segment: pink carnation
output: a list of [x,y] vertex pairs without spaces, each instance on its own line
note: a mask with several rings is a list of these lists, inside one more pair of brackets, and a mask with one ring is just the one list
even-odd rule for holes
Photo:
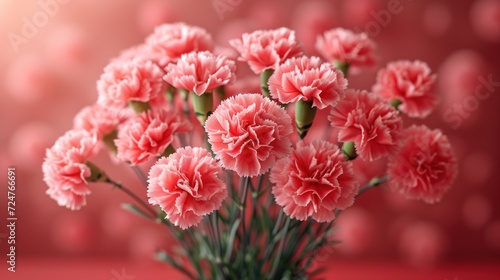
[[332,143],[322,140],[315,140],[310,144],[306,144],[302,141],[297,143],[297,147],[293,150],[289,157],[279,160],[271,170],[270,180],[273,184],[272,191],[277,204],[283,207],[283,211],[289,216],[302,221],[310,217],[319,222],[331,222],[335,217],[335,209],[342,210],[352,205],[359,188],[358,184],[355,179],[351,161],[347,162],[341,151]]
[[212,91],[218,87],[226,85],[233,82],[235,79],[235,73],[236,67],[234,61],[226,58],[225,56],[217,56],[210,52],[206,51],[202,52],[194,52],[182,55],[176,64],[169,64],[166,68],[167,73],[163,79],[176,88],[185,89],[198,95],[200,95],[208,91]]
[[142,163],[155,156],[159,156],[164,153],[165,149],[171,144],[174,139],[174,133],[179,133],[188,132],[192,127],[180,117],[182,116],[175,112],[169,112],[162,110],[149,110],[131,118],[119,128],[118,136],[114,143],[117,147],[117,156],[120,160],[127,161],[134,165]]
[[195,51],[212,51],[214,43],[209,33],[205,29],[195,26],[191,26],[184,23],[172,23],[170,24],[164,24],[156,27],[154,33],[147,37],[145,43],[151,47],[151,51],[159,56],[164,56],[171,61],[176,61],[181,55]]
[[296,102],[300,100],[313,102],[313,106],[319,109],[323,109],[328,106],[334,106],[343,96],[348,83],[341,71],[340,71],[328,63],[322,63],[318,57],[296,57],[289,59],[279,66],[271,77],[268,82],[270,91],[273,98],[277,99],[282,103]]
[[415,199],[420,199],[428,203],[438,202],[453,183],[457,175],[457,161],[455,157],[450,143],[446,136],[439,130],[431,130],[424,126],[418,126],[414,125],[402,131],[403,144],[397,153],[389,159],[389,161],[387,173],[389,177],[389,184],[392,189],[401,193],[408,198]]
[[318,36],[315,45],[317,51],[328,61],[346,63],[354,67],[361,67],[372,66],[375,64],[374,53],[375,43],[370,39],[366,33],[359,33],[357,34],[349,30],[341,28],[335,28],[324,33],[323,36]]
[[254,73],[258,74],[267,69],[275,69],[283,62],[289,58],[302,54],[301,48],[295,37],[295,32],[286,28],[280,28],[273,30],[259,30],[252,33],[245,33],[242,35],[242,39],[235,39],[230,41],[230,43],[240,54],[239,60],[242,61],[247,62]]
[[98,139],[101,139],[105,136],[111,133],[116,129],[118,125],[124,122],[128,118],[126,111],[108,107],[101,106],[101,105],[96,104],[94,105],[85,107],[75,116],[74,121],[74,129],[82,129],[87,131],[97,136]]
[[133,46],[120,52],[120,54],[113,61],[139,60],[148,61],[154,62],[157,65],[162,69],[172,62],[170,58],[160,53],[154,51],[152,46],[145,44],[141,44],[139,45]]
[[98,97],[98,104],[105,106],[121,108],[127,105],[129,101],[149,102],[153,105],[160,104],[164,101],[164,92],[167,84],[163,81],[164,72],[155,64],[151,61],[139,59],[131,60],[117,60],[106,66],[103,73],[97,83]]
[[173,154],[166,158],[164,157],[158,160],[156,164],[150,169],[148,182],[149,182],[147,194],[149,198],[149,203],[160,206],[166,213],[166,218],[176,225],[184,229],[197,224],[201,221],[202,217],[220,208],[223,201],[227,196],[227,187],[224,181],[219,178],[223,170],[220,166],[207,150],[200,148],[185,147],[179,149]]
[[91,194],[86,178],[90,177],[91,173],[90,169],[86,164],[87,160],[95,154],[96,138],[86,131],[82,130],[72,130],[67,132],[57,140],[53,146],[46,151],[46,156],[42,165],[43,179],[48,186],[48,190],[46,192],[52,199],[56,200],[59,206],[64,206],[72,210],[79,210],[82,206],[86,205],[86,195]]
[[345,99],[340,102],[331,112],[329,119],[333,127],[339,128],[338,140],[341,142],[354,142],[357,154],[363,159],[369,161],[373,161],[385,156],[394,151],[398,146],[399,134],[403,126],[402,120],[396,109],[391,106],[378,96],[372,93],[356,90],[347,90]]
[[378,73],[377,77],[377,81],[373,88],[374,92],[380,95],[389,101],[398,100],[403,102],[398,108],[410,117],[423,118],[430,114],[438,102],[434,92],[435,75],[431,74],[431,70],[426,63],[419,61],[397,61],[388,64],[385,69],[381,69]]
[[225,168],[235,171],[241,176],[255,176],[265,173],[277,160],[286,156],[290,153],[290,141],[289,136],[293,131],[291,119],[284,109],[274,102],[264,97],[260,94],[240,94],[223,101],[206,121],[205,128],[209,138],[208,140],[217,158]]

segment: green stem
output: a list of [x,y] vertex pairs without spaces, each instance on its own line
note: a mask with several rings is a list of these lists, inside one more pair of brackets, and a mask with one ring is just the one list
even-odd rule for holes
[[273,69],[267,69],[261,73],[260,76],[261,84],[261,88],[262,94],[266,97],[270,97],[270,95],[268,83],[269,78],[273,75],[274,71]]
[[356,152],[355,147],[353,142],[344,142],[342,147],[342,151],[345,156],[346,156],[347,160],[353,160],[358,156]]
[[284,246],[286,242],[288,231],[290,223],[291,218],[287,216],[287,218],[284,227],[284,231],[282,234],[282,235],[279,248],[277,253],[270,279],[275,279],[276,274],[279,267],[283,251]]
[[246,243],[247,237],[245,217],[246,203],[249,185],[251,178],[252,177],[247,177],[245,181],[246,181],[244,186],[242,199],[241,201],[240,218],[242,222],[242,244],[241,251],[243,259],[245,259],[246,251]]
[[138,114],[142,113],[151,109],[151,107],[149,103],[148,102],[134,101],[129,101],[129,104],[136,114]]
[[134,193],[127,188],[126,188],[121,184],[110,179],[111,178],[106,178],[105,182],[110,184],[119,189],[129,196],[130,197],[145,209],[152,215],[153,221],[158,215],[158,213],[154,210],[146,203],[142,200]]
[[334,65],[345,75],[343,76],[347,78],[349,69],[351,64],[340,61],[336,61],[335,60]]

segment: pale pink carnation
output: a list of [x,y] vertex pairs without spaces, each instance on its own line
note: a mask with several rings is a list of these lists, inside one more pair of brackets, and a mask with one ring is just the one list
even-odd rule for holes
[[133,46],[120,52],[120,53],[113,61],[139,60],[148,61],[152,61],[162,69],[172,62],[171,58],[160,53],[154,51],[152,46],[145,44],[138,44],[140,45]]
[[219,56],[207,51],[202,52],[194,52],[182,55],[176,64],[169,64],[166,68],[166,74],[164,77],[165,81],[174,87],[180,89],[185,89],[198,95],[200,95],[208,91],[212,91],[217,88],[233,82],[236,78],[235,73],[236,69],[235,62],[221,55]]
[[91,106],[87,106],[80,110],[74,118],[73,123],[74,123],[73,128],[76,129],[82,129],[87,131],[97,136],[98,139],[100,139],[116,130],[117,126],[124,122],[131,115],[126,113],[129,112],[125,110],[121,110],[111,107],[105,107],[98,104],[95,104]]
[[325,32],[322,36],[317,36],[315,48],[323,57],[329,61],[334,62],[346,63],[353,67],[361,67],[372,66],[375,64],[374,53],[375,43],[370,39],[366,33],[355,33],[349,30],[341,28],[336,28]]
[[397,61],[388,64],[385,68],[379,71],[377,77],[377,81],[373,88],[374,92],[380,95],[389,101],[398,100],[403,102],[398,108],[410,117],[423,118],[429,115],[437,104],[437,98],[434,91],[434,86],[437,75],[431,74],[431,70],[426,63],[419,61]]
[[98,97],[98,104],[106,106],[121,108],[125,107],[130,101],[149,102],[153,105],[164,103],[164,92],[166,88],[166,84],[163,80],[164,72],[156,64],[151,61],[139,59],[133,59],[131,60],[117,60],[106,66],[103,73],[97,83]]
[[227,196],[227,187],[224,181],[220,179],[222,173],[222,169],[218,163],[206,149],[200,148],[185,147],[179,149],[168,157],[164,157],[158,160],[156,164],[150,169],[149,175],[147,195],[151,204],[155,205],[159,205],[166,214],[166,218],[175,225],[184,229],[199,224],[203,216],[219,209],[223,201]]
[[208,135],[208,139],[217,158],[225,168],[235,171],[239,176],[253,176],[264,174],[277,160],[290,154],[291,142],[289,138],[293,131],[291,118],[279,105],[260,94],[240,94],[223,101],[206,121],[205,130]]
[[56,200],[59,206],[64,206],[72,210],[77,210],[86,205],[86,196],[91,193],[86,178],[90,177],[91,173],[90,169],[86,164],[87,160],[95,154],[96,138],[85,130],[72,130],[67,132],[57,140],[53,146],[46,151],[46,156],[42,165],[43,179],[48,186],[48,190],[46,192],[52,199]]
[[209,51],[213,50],[214,44],[210,34],[204,29],[200,27],[188,25],[184,23],[171,23],[161,25],[155,28],[154,33],[147,37],[145,43],[150,46],[152,52],[165,57],[174,62],[184,54],[196,51]]
[[363,159],[369,161],[373,161],[389,154],[398,148],[399,134],[403,126],[402,120],[398,112],[381,98],[374,94],[366,91],[352,90],[348,90],[345,97],[331,112],[328,118],[333,126],[340,129],[338,136],[339,142],[354,142],[357,154]]
[[278,161],[271,170],[270,180],[273,184],[272,191],[277,204],[283,207],[284,213],[291,217],[302,221],[310,217],[319,222],[331,222],[335,217],[335,209],[342,210],[352,205],[359,188],[358,184],[355,178],[351,162],[346,161],[345,157],[337,146],[324,140],[315,140],[310,144],[306,144],[302,141],[297,143],[297,146],[288,157]]
[[279,66],[271,77],[268,82],[271,95],[274,98],[285,104],[292,102],[294,103],[300,100],[312,102],[312,106],[319,109],[323,109],[328,106],[334,106],[343,96],[348,83],[341,71],[337,69],[329,63],[324,63],[317,57],[296,57],[289,59]]
[[418,126],[414,125],[402,131],[401,135],[403,140],[403,144],[395,155],[389,158],[388,168],[387,172],[389,179],[389,184],[392,189],[401,193],[408,198],[413,199],[419,199],[429,203],[434,203],[440,201],[445,192],[449,190],[455,179],[458,173],[457,164],[457,160],[453,152],[452,146],[446,136],[439,130],[431,130],[425,126]]
[[189,131],[192,127],[185,121],[184,121],[179,113],[171,111],[157,110],[149,110],[131,118],[121,126],[119,128],[118,137],[114,141],[117,148],[117,157],[121,160],[129,162],[133,165],[137,165],[146,161],[152,157],[159,156],[164,153],[165,149],[173,142],[175,133],[184,133]]
[[282,63],[289,58],[300,55],[302,52],[301,48],[295,37],[295,32],[287,28],[282,27],[274,30],[259,30],[252,33],[245,33],[242,35],[242,39],[235,39],[230,41],[230,43],[240,54],[239,60],[242,61],[247,62],[254,73],[258,74],[267,69],[275,69]]

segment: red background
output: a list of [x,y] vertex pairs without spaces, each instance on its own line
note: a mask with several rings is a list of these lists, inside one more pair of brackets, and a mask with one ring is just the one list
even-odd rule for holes
[[[161,230],[121,210],[119,204],[128,199],[106,185],[94,185],[86,207],[77,213],[61,208],[46,195],[40,167],[45,149],[72,126],[72,117],[83,107],[96,101],[95,83],[105,65],[121,50],[139,43],[160,23],[182,21],[207,28],[220,46],[228,46],[227,40],[256,29],[285,26],[295,29],[309,55],[317,55],[312,47],[316,35],[325,30],[339,26],[370,31],[377,44],[378,66],[349,77],[350,87],[369,89],[374,82],[377,68],[397,59],[419,59],[427,62],[438,75],[438,89],[442,103],[427,120],[405,120],[406,124],[423,123],[433,128],[441,128],[450,138],[460,162],[460,174],[456,183],[440,204],[432,205],[402,199],[382,188],[363,195],[339,223],[340,237],[345,243],[326,257],[324,262],[332,267],[328,274],[343,279],[421,279],[426,276],[435,279],[500,279],[498,271],[500,252],[500,209],[496,202],[500,194],[498,173],[500,98],[498,84],[484,101],[474,98],[474,91],[480,84],[480,76],[500,83],[500,1],[418,1],[400,0],[401,13],[387,15],[387,0],[280,1],[220,0],[139,1],[126,0],[88,1],[73,0],[58,5],[58,9],[34,35],[16,47],[9,41],[13,33],[21,35],[25,17],[29,22],[44,8],[36,1],[0,1],[0,186],[0,271],[1,279],[27,279],[44,275],[44,279],[111,279],[123,268],[137,279],[155,279],[168,270],[150,261],[150,254],[155,248],[169,246],[169,240]],[[6,273],[6,243],[1,234],[5,234],[7,166],[15,166],[17,175],[16,208],[18,218],[16,231],[18,274]],[[96,161],[110,167],[110,175],[119,178],[144,197],[143,188],[128,168],[112,165],[105,154]],[[471,108],[458,127],[444,117],[454,104]],[[217,12],[213,4],[218,1],[234,5],[230,10]],[[239,63],[239,76],[249,75],[248,65]]]

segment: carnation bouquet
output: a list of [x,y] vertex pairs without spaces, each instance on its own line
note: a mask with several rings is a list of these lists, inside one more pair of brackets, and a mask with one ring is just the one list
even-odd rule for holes
[[[142,44],[123,51],[106,66],[97,84],[97,103],[84,108],[74,117],[74,127],[62,136],[48,150],[42,167],[48,195],[61,205],[76,211],[85,205],[93,183],[107,183],[130,196],[132,202],[123,204],[123,208],[163,226],[178,242],[166,250],[157,250],[156,258],[176,268],[189,279],[310,279],[321,270],[311,265],[318,250],[337,243],[332,237],[335,219],[365,191],[382,185],[411,199],[419,199],[429,203],[436,203],[451,186],[457,174],[457,163],[449,141],[441,131],[421,125],[404,127],[403,117],[426,118],[437,104],[434,88],[435,76],[424,62],[403,60],[390,63],[379,71],[374,86],[368,90],[350,88],[348,81],[349,74],[375,65],[375,44],[367,35],[339,28],[328,31],[317,38],[316,48],[323,58],[306,55],[291,29],[259,30],[230,41],[232,49],[217,48],[205,29],[181,23],[160,25]],[[93,156],[106,150],[114,162],[133,169],[145,185],[140,195],[118,178],[108,177],[105,167],[94,162]],[[387,158],[386,172],[363,182],[363,169],[355,168],[353,161],[364,161],[366,166],[379,163],[381,158]],[[236,60],[247,63],[253,74],[247,79],[236,79]]]

